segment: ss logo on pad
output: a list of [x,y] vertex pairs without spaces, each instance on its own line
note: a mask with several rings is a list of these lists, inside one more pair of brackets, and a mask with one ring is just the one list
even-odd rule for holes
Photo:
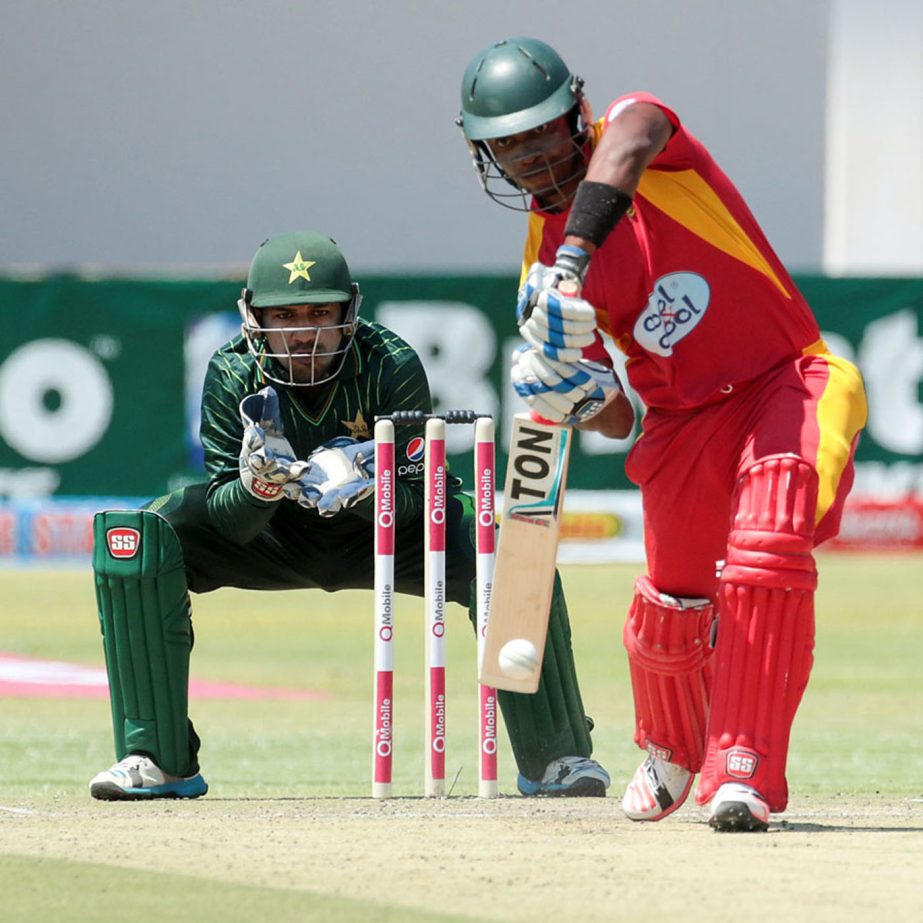
[[140,547],[140,532],[134,528],[126,527],[117,527],[108,529],[106,536],[107,546],[112,557],[119,559],[129,559],[135,556]]

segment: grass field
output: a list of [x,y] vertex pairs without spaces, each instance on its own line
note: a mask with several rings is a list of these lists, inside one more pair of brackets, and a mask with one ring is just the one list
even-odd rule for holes
[[[316,690],[325,696],[315,701],[194,700],[190,711],[204,742],[201,757],[210,795],[196,802],[114,805],[91,802],[85,787],[90,776],[113,761],[108,705],[103,699],[0,698],[0,920],[100,920],[131,915],[221,920],[677,920],[918,920],[923,897],[923,560],[915,557],[822,556],[815,671],[795,727],[789,764],[790,807],[765,836],[723,837],[712,834],[692,804],[659,825],[630,825],[618,810],[618,798],[640,756],[631,743],[631,697],[619,633],[637,567],[572,567],[563,569],[585,702],[597,725],[595,755],[613,774],[612,797],[578,802],[528,801],[515,796],[515,770],[508,750],[501,749],[501,799],[477,801],[474,643],[461,609],[450,607],[447,764],[455,798],[437,802],[422,798],[422,634],[419,601],[401,598],[397,623],[395,801],[382,804],[368,800],[371,722],[371,595],[222,591],[193,599],[196,643],[191,669],[195,679]],[[1,572],[0,652],[93,665],[103,664],[90,573]]]

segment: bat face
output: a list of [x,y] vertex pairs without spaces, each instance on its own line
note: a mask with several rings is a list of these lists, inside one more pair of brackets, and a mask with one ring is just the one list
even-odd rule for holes
[[[479,679],[481,683],[516,692],[535,692],[538,687],[552,596],[571,438],[571,428],[535,422],[526,413],[515,416],[504,493],[504,511],[500,529],[492,593]],[[500,666],[500,652],[511,641],[532,643],[539,656],[532,669],[518,668],[514,677]]]
[[528,417],[526,421],[517,421],[509,457],[509,466],[505,490],[504,517],[528,523],[537,527],[553,528],[560,518],[565,482],[562,470],[568,460],[571,434],[569,428],[532,422]]

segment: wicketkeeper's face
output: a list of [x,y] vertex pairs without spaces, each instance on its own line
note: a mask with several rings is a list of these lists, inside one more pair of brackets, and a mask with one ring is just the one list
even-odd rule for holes
[[586,162],[584,152],[571,131],[570,122],[565,115],[535,128],[512,135],[488,140],[487,144],[498,165],[513,182],[527,193],[536,196],[543,208],[554,209],[564,207],[572,198],[577,186],[585,174]]
[[345,333],[342,321],[345,305],[340,303],[327,303],[271,307],[262,309],[261,327],[267,343],[269,354],[288,371],[293,382],[309,384],[326,379],[335,362],[339,362],[342,356],[341,345]]

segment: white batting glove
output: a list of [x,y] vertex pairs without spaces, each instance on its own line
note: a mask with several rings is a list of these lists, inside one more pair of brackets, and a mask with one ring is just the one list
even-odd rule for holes
[[584,299],[565,295],[554,289],[546,289],[538,293],[534,305],[527,319],[521,320],[519,329],[522,336],[526,341],[544,353],[549,359],[560,362],[576,362],[583,358],[582,349],[594,342],[596,335],[596,312],[594,307]]
[[573,363],[565,363],[550,359],[534,346],[522,345],[514,352],[511,376],[514,388],[536,414],[550,422],[574,425],[585,422],[600,413],[623,389],[614,371],[601,363],[583,358]]
[[561,362],[578,362],[582,357],[582,348],[592,343],[596,332],[596,308],[579,296],[590,257],[582,248],[562,244],[557,250],[555,264],[549,267],[541,263],[533,263],[519,292],[516,312],[521,334],[526,341],[540,349],[548,358]]
[[542,290],[564,288],[569,295],[578,295],[583,286],[590,261],[590,254],[581,247],[565,244],[558,247],[555,256],[555,263],[551,266],[536,262],[530,267],[523,285],[520,289],[517,310],[517,319],[527,319],[530,311],[534,306],[537,295]]
[[309,454],[307,468],[295,484],[286,486],[286,495],[304,507],[317,510],[322,517],[330,517],[344,509],[351,508],[374,491],[374,441],[359,442],[351,437],[335,437]]
[[284,494],[286,484],[299,478],[307,467],[307,462],[296,460],[293,448],[283,434],[279,408],[278,396],[273,388],[267,386],[255,394],[245,397],[241,402],[239,409],[244,431],[239,459],[239,471],[241,480],[246,490],[257,499],[268,501],[279,501]]

